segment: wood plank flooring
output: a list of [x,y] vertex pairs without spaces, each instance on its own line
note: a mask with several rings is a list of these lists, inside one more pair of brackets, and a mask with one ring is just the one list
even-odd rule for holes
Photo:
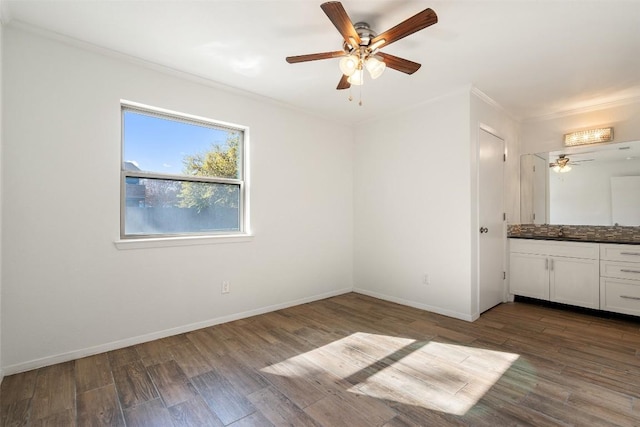
[[475,323],[469,323],[353,293],[6,377],[0,391],[1,426],[285,426],[506,426],[511,425],[560,426],[640,426],[640,319],[611,319],[519,302],[500,305],[482,315]]

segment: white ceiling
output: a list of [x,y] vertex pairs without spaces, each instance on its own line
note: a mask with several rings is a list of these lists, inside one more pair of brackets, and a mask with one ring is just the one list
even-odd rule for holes
[[[342,2],[353,22],[366,21],[380,33],[429,6],[438,14],[439,23],[386,47],[383,51],[421,63],[423,68],[411,76],[389,69],[376,81],[367,80],[362,88],[363,107],[347,100],[348,92],[335,90],[340,77],[337,59],[291,64],[285,62],[285,56],[340,50],[342,42],[339,34],[320,8],[321,0],[175,0],[171,1],[97,0],[2,0],[3,21],[40,28],[209,79],[215,82],[261,95],[329,118],[356,122],[404,109],[471,84],[493,99],[516,119],[525,119],[627,98],[640,97],[640,0],[575,1],[395,0],[374,1],[346,0]],[[358,100],[359,90],[353,89],[353,96]]]

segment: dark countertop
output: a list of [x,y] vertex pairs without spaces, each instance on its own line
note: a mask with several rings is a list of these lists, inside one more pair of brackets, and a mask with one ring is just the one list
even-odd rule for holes
[[618,244],[636,245],[640,245],[640,241],[630,241],[618,240],[602,238],[582,238],[565,236],[561,237],[547,236],[533,236],[513,235],[509,235],[508,238],[521,239],[537,240],[560,241],[574,242],[595,243]]

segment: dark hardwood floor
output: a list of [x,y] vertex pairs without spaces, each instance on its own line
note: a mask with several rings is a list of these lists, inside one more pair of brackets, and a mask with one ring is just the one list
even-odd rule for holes
[[1,422],[3,426],[201,426],[410,426],[605,425],[640,426],[640,323],[631,319],[611,319],[523,303],[500,304],[472,324],[353,293],[6,377],[0,391]]

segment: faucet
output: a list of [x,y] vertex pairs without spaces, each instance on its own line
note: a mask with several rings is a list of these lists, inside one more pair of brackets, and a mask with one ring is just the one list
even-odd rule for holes
[[564,237],[564,232],[562,224],[559,228],[558,234],[557,237]]

